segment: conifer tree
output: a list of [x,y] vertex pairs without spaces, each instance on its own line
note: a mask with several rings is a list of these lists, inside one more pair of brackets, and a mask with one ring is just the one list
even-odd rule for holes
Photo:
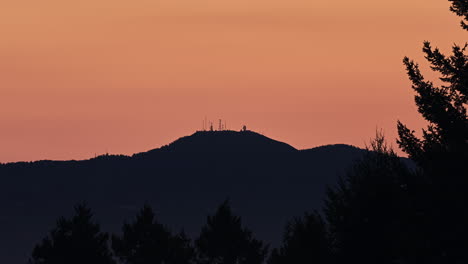
[[186,264],[191,263],[194,255],[193,249],[190,245],[190,240],[186,238],[184,233],[174,235],[164,226],[158,222],[155,218],[154,212],[150,206],[145,205],[138,215],[133,223],[125,223],[122,229],[123,233],[122,236],[113,235],[112,240],[112,247],[116,255],[123,263],[130,264]]
[[260,264],[264,261],[267,251],[267,247],[260,241],[254,238],[251,231],[242,226],[241,218],[232,214],[229,201],[225,201],[217,210],[214,216],[208,216],[206,225],[202,229],[200,236],[195,242],[198,253],[198,262],[201,264]]
[[[414,132],[398,121],[399,145],[425,172],[429,176],[431,181],[437,182],[444,175],[449,175],[442,178],[453,177],[458,178],[459,173],[467,173],[468,143],[468,122],[467,115],[468,93],[468,57],[466,53],[467,44],[460,46],[455,44],[452,49],[452,54],[448,56],[444,54],[437,48],[433,48],[430,42],[425,41],[423,47],[423,52],[432,69],[440,74],[441,85],[437,86],[432,82],[425,79],[421,72],[418,64],[406,57],[403,59],[413,89],[416,93],[415,100],[419,113],[429,122],[429,126],[423,130],[422,138],[418,138]],[[466,0],[450,0],[452,4],[451,10],[466,19],[468,18],[468,4]],[[462,27],[468,30],[466,23],[462,20]]]
[[292,264],[311,263],[318,264],[331,263],[331,250],[326,225],[321,216],[316,212],[310,214],[306,213],[302,218],[296,218],[287,224],[282,246],[278,249],[274,249],[268,262],[270,264]]
[[409,199],[408,186],[412,186],[411,173],[391,148],[386,145],[385,140],[382,134],[378,134],[376,138],[372,143],[368,153],[352,167],[338,183],[337,187],[328,189],[325,208],[326,217],[329,224],[330,242],[337,263],[398,263],[408,259],[408,250],[409,246],[408,233],[411,226],[409,216],[412,207]]
[[75,207],[75,214],[71,219],[61,218],[57,221],[57,225],[43,241],[34,247],[30,261],[33,264],[81,264],[85,263],[92,264],[113,264],[115,263],[108,247],[108,234],[100,232],[100,226],[92,221],[93,214],[90,209],[84,204],[80,204]]
[[[432,70],[440,74],[441,85],[437,85],[430,81],[426,80],[421,72],[418,64],[406,57],[404,63],[413,89],[416,93],[415,100],[419,112],[429,123],[428,127],[422,131],[422,138],[417,137],[414,132],[398,121],[399,145],[419,166],[419,180],[422,187],[417,194],[417,206],[414,211],[419,215],[417,220],[419,229],[424,229],[426,234],[417,244],[424,245],[421,254],[421,258],[427,257],[426,263],[468,263],[468,257],[463,253],[468,247],[468,210],[466,206],[468,202],[468,140],[468,122],[467,115],[468,93],[468,57],[466,53],[467,44],[460,46],[455,44],[452,48],[452,54],[446,55],[426,41],[423,46],[423,52]],[[464,0],[448,0],[452,3],[451,11],[462,17],[461,27],[468,31],[467,21],[468,17],[468,2]]]
[[467,25],[468,19],[468,1],[464,0],[448,0],[453,3],[450,9],[459,16],[463,17],[464,20],[461,21],[461,25],[464,29],[468,30],[468,23]]

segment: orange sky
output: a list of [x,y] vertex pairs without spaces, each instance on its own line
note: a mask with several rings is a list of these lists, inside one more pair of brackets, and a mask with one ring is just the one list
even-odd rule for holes
[[237,130],[245,123],[249,128],[300,148],[308,148],[323,144],[344,143],[362,146],[374,135],[377,127],[383,129],[393,143],[396,135],[396,121],[400,119],[416,129],[423,126],[413,102],[413,95],[401,61],[406,54],[424,64],[421,49],[423,40],[429,40],[446,52],[453,43],[464,43],[467,35],[458,25],[460,19],[448,11],[449,2],[444,0],[395,0],[391,1],[357,0],[314,1],[308,0],[94,0],[69,1],[57,0],[16,0],[0,2],[0,162],[45,159],[82,159],[107,152],[129,154],[155,148],[200,129],[203,118],[227,120],[228,127]]

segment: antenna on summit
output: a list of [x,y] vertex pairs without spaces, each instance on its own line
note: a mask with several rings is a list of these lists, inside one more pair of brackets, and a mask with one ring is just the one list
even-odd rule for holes
[[206,116],[205,116],[202,121],[202,130],[200,131],[207,131],[208,124]]
[[210,120],[208,120],[206,115],[202,121],[202,130],[200,131],[226,131],[228,130],[226,121],[221,119],[218,119],[218,123],[217,127],[215,127],[214,122]]

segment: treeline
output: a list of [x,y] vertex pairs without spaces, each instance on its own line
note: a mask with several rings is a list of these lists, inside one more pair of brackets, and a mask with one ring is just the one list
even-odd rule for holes
[[156,219],[154,211],[148,204],[144,206],[132,222],[123,224],[121,235],[110,235],[100,230],[99,224],[95,222],[91,209],[85,203],[75,206],[75,215],[69,219],[61,218],[57,221],[56,227],[34,248],[29,262],[34,264],[65,263],[111,264],[118,263],[188,264],[193,263],[262,263],[267,255],[267,246],[262,242],[254,238],[252,232],[243,226],[240,218],[232,213],[229,201],[225,201],[217,210],[213,216],[208,216],[207,223],[203,227],[199,236],[195,241],[191,241],[183,232],[174,233]]

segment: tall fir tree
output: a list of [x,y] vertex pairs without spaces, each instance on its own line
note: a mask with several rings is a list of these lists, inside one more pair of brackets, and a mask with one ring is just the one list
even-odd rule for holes
[[[468,210],[466,206],[468,202],[468,123],[467,114],[468,92],[468,57],[466,53],[467,44],[460,46],[455,44],[452,48],[452,54],[448,56],[444,54],[437,48],[433,48],[430,42],[425,42],[423,46],[423,52],[432,70],[440,74],[441,85],[436,85],[432,82],[425,79],[421,72],[418,64],[406,57],[403,61],[413,89],[416,93],[415,100],[419,112],[429,123],[428,127],[422,131],[422,138],[417,137],[414,132],[398,121],[399,145],[418,165],[421,186],[418,195],[416,211],[418,216],[418,228],[424,230],[426,235],[421,237],[420,245],[424,245],[419,258],[427,263],[468,263],[468,256],[463,253],[468,247]],[[468,16],[468,2],[464,0],[449,0],[452,4],[451,10],[463,18],[461,24],[463,29],[468,30],[467,22]]]
[[214,216],[208,216],[206,225],[202,229],[200,236],[195,242],[198,253],[198,263],[203,264],[260,264],[264,262],[267,252],[267,247],[260,241],[254,238],[251,231],[242,226],[241,218],[233,214],[228,199],[222,205],[221,203]]
[[[430,42],[425,41],[423,47],[423,52],[432,69],[440,74],[441,85],[437,86],[432,82],[425,79],[421,72],[418,64],[406,57],[403,61],[413,88],[416,93],[415,100],[419,112],[429,123],[428,127],[422,130],[422,138],[418,138],[415,133],[402,123],[398,121],[399,145],[417,163],[432,182],[442,182],[464,180],[468,167],[468,122],[467,115],[468,93],[468,57],[465,53],[468,45],[460,46],[455,44],[452,49],[452,53],[449,57],[445,55],[437,48],[433,48]],[[468,4],[466,0],[450,0],[452,4],[451,10],[463,17],[468,18]],[[462,21],[462,27],[466,27],[466,23]]]
[[85,263],[94,264],[115,264],[108,246],[108,234],[100,232],[100,226],[92,221],[93,214],[90,209],[84,204],[80,204],[75,207],[75,214],[71,219],[61,218],[57,221],[57,226],[33,249],[32,256],[30,260],[30,264],[61,264],[65,263],[72,264],[81,264]]
[[190,240],[186,237],[184,233],[174,235],[164,226],[156,220],[154,212],[150,206],[145,205],[138,215],[133,223],[125,223],[122,229],[123,233],[122,236],[112,235],[112,247],[117,257],[125,264],[188,264],[193,262],[194,252],[190,244]]
[[411,226],[408,217],[412,207],[409,197],[408,187],[411,183],[411,172],[391,148],[386,145],[385,140],[382,134],[378,134],[376,138],[372,143],[368,153],[351,168],[344,177],[340,179],[336,188],[328,188],[324,211],[329,224],[330,242],[334,256],[334,260],[338,263],[361,263],[365,264],[380,263],[401,263],[408,258],[409,241],[407,235]]

